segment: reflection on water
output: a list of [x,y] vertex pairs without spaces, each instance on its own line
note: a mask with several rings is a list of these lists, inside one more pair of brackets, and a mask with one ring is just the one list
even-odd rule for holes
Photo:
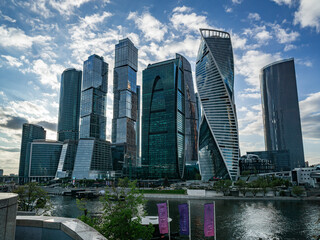
[[[320,216],[320,202],[290,201],[253,201],[231,200],[216,200],[216,217],[217,239],[241,239],[245,240],[258,239],[313,239],[313,236],[320,235],[320,223],[317,222]],[[210,202],[203,200],[191,200],[191,225],[192,239],[204,239],[203,232],[204,204]],[[75,199],[70,197],[52,196],[54,208],[52,212],[53,216],[74,217],[81,215],[81,211],[77,209]],[[179,219],[178,204],[188,202],[181,200],[170,200],[170,216],[173,220],[171,226],[172,232],[178,232],[179,228]],[[156,204],[165,200],[149,200],[145,207],[148,215],[157,215],[157,209]],[[88,200],[88,207],[91,212],[99,212],[102,207],[101,203],[97,200]]]

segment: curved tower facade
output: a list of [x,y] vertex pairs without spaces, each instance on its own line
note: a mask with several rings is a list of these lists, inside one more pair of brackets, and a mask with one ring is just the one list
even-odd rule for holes
[[72,69],[67,69],[62,73],[61,78],[60,97],[59,106],[58,129],[58,141],[62,142],[67,139],[72,140],[79,140],[79,129],[80,107],[81,89],[82,71],[71,68]]
[[148,167],[148,178],[162,178],[167,177],[173,179],[184,178],[185,168],[186,163],[197,162],[196,146],[197,140],[197,117],[196,100],[193,85],[191,68],[190,63],[182,56],[176,53],[176,58],[162,62],[151,64],[143,71],[143,101],[142,124],[142,166]]
[[305,167],[303,144],[302,138],[300,117],[295,73],[294,58],[284,60],[272,63],[264,67],[261,71],[260,77],[261,87],[262,108],[265,138],[265,146],[267,151],[280,150],[288,150],[290,157],[290,168]]
[[206,29],[200,29],[202,40],[199,48],[196,65],[196,80],[200,102],[202,109],[202,114],[199,135],[199,163],[202,180],[206,181],[214,177],[221,179],[230,179],[235,180],[238,173],[239,146],[236,111],[234,101],[234,67],[232,46],[229,33],[216,30]]

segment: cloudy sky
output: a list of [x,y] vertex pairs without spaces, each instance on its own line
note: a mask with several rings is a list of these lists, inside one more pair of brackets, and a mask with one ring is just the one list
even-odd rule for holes
[[235,91],[240,137],[241,154],[251,150],[264,150],[263,128],[262,123],[259,78],[259,70],[264,66],[276,60],[295,57],[298,92],[306,160],[312,163],[320,163],[320,57],[320,0],[181,0],[173,1],[141,0],[137,1],[127,0],[8,0],[0,2],[0,166],[6,174],[18,172],[22,126],[24,122],[40,124],[47,129],[47,139],[56,139],[56,131],[59,100],[60,76],[65,68],[74,67],[81,70],[83,61],[93,53],[103,56],[109,64],[108,125],[107,136],[111,136],[112,100],[112,86],[114,58],[114,45],[122,38],[129,37],[139,49],[139,62],[138,83],[141,83],[142,71],[148,64],[174,57],[177,51],[189,59],[194,70],[196,56],[200,40],[199,28],[214,28],[231,32],[235,61]]

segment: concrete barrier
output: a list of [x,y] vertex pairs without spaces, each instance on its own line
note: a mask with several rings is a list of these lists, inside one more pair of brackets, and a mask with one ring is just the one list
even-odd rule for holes
[[0,239],[10,240],[14,240],[15,238],[16,222],[17,204],[18,196],[17,194],[9,193],[0,193]]
[[200,189],[187,189],[187,194],[190,196],[204,196],[202,197],[206,196],[206,190]]
[[71,218],[56,217],[38,216],[17,216],[16,239],[20,240],[24,239],[29,240],[74,240],[72,239],[81,240],[106,240],[106,238],[94,229],[81,221],[77,219]]

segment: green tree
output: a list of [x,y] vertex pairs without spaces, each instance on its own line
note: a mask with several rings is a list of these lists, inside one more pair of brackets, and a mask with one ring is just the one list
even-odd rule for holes
[[247,187],[247,183],[243,180],[239,179],[235,184],[238,188],[240,192],[245,197],[246,194],[248,190]]
[[220,180],[216,182],[215,181],[214,188],[215,190],[219,192],[223,192],[224,196],[225,195],[227,194],[229,190],[231,185],[232,185],[232,181],[230,180]]
[[81,208],[85,214],[80,219],[92,226],[110,240],[119,240],[126,239],[130,240],[143,239],[151,239],[153,234],[154,228],[152,225],[146,226],[140,224],[143,213],[142,207],[145,202],[143,196],[136,188],[136,181],[132,182],[125,179],[120,179],[117,188],[106,189],[106,194],[101,199],[103,206],[103,211],[102,216],[94,220],[85,213],[86,207]]
[[301,196],[303,192],[303,188],[299,186],[294,186],[292,189],[292,193],[297,196]]
[[21,186],[20,186],[13,192],[18,194],[18,210],[21,211],[31,211],[31,212],[35,211],[37,215],[42,213],[42,215],[46,213],[50,210],[52,206],[50,200],[50,199],[46,191],[39,187],[37,183],[28,183],[28,184]]

